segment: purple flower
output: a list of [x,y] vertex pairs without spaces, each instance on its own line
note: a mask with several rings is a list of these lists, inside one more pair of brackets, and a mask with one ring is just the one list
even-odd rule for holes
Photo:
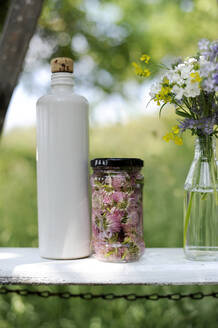
[[201,110],[201,108],[200,108],[195,105],[193,107],[192,105],[191,111],[192,113],[199,114]]
[[200,51],[207,50],[210,43],[208,39],[202,39],[198,42],[198,46]]
[[200,52],[200,54],[204,56],[205,58],[211,62],[216,62],[218,54],[218,42],[217,40],[210,43],[210,41],[206,39],[203,39],[199,41],[198,45]]
[[213,41],[215,42],[212,42],[209,48],[210,50],[210,54],[209,56],[211,61],[215,60],[214,59],[216,60],[218,55],[218,41]]
[[199,51],[200,49],[200,54],[205,57],[208,58],[210,53],[209,50],[210,41],[206,39],[201,39],[198,43]]
[[200,134],[205,135],[211,135],[213,132],[213,128],[216,120],[216,116],[214,114],[213,117],[209,117],[198,119],[198,120],[186,118],[182,121],[180,121],[179,127],[181,130],[181,132],[183,132],[188,129],[193,130],[200,132]]
[[215,85],[218,85],[218,72],[215,72],[212,76],[213,81]]
[[203,89],[209,93],[214,91],[215,85],[215,84],[212,78],[209,77],[203,81],[202,85]]
[[203,90],[209,93],[216,92],[218,91],[218,40],[211,42],[205,39],[203,39],[199,41],[200,58],[200,74],[203,78],[201,86],[202,86]]
[[218,106],[216,106],[215,111],[215,124],[218,125]]

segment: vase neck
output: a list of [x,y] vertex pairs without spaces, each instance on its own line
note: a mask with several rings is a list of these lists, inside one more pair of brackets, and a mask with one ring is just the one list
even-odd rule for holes
[[206,136],[202,137],[197,137],[195,145],[195,156],[188,173],[185,183],[185,190],[202,192],[211,191],[218,188],[217,164],[216,157],[216,138],[211,136]]
[[196,138],[195,147],[195,159],[200,159],[203,161],[210,161],[214,159],[216,159],[216,138],[212,136],[202,136]]

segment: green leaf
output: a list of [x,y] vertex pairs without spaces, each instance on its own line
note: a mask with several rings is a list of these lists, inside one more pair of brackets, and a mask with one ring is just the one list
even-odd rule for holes
[[143,185],[144,183],[144,179],[136,179],[136,183],[139,184]]
[[125,217],[121,219],[121,223],[125,224],[127,222],[128,218],[129,217]]
[[152,97],[148,102],[146,105],[146,109],[151,102],[152,101],[156,98],[154,97]]
[[201,200],[206,200],[208,195],[208,193],[201,193]]
[[118,203],[117,207],[120,209],[125,209],[127,206],[127,201],[123,201],[122,203]]
[[184,112],[183,112],[180,110],[176,109],[176,114],[182,117],[189,118],[193,117],[189,114]]
[[128,253],[128,250],[126,249],[123,254],[121,259],[124,260]]
[[112,187],[108,185],[103,185],[103,188],[108,192],[109,192],[113,191],[113,187]]
[[108,257],[111,255],[113,255],[116,251],[115,247],[114,249],[108,252],[107,252],[105,256]]
[[162,110],[167,103],[164,103],[161,107],[159,111],[159,118],[161,118],[161,114]]

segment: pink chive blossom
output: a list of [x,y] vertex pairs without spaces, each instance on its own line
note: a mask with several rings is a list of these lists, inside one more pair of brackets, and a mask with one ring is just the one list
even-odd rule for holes
[[105,205],[109,205],[112,204],[113,200],[113,195],[108,193],[105,193],[104,197],[103,198],[103,202]]
[[92,207],[95,208],[100,208],[103,201],[104,193],[104,191],[102,190],[100,191],[93,191],[92,196]]
[[106,252],[111,252],[113,250],[113,246],[109,245],[106,245],[105,242],[101,241],[94,240],[92,244],[94,250],[98,255],[98,257],[102,257],[102,259],[104,259],[106,254],[108,253]]
[[112,234],[120,231],[121,225],[120,221],[119,220],[115,220],[110,217],[108,217],[108,228],[109,232],[113,233]]
[[127,207],[127,212],[129,217],[131,213],[136,212],[137,214],[139,207],[137,204],[137,200],[135,195],[134,198],[129,199]]
[[124,211],[116,208],[117,207],[113,207],[110,212],[108,216],[110,218],[116,220],[120,220],[122,219],[124,215]]
[[109,226],[107,227],[113,232],[119,232],[121,228],[121,220],[123,217],[123,211],[118,209],[114,207],[113,207],[110,213],[110,214],[107,215],[107,221]]
[[123,202],[124,198],[124,193],[122,192],[114,192],[112,195],[113,200],[117,203],[119,202]]
[[90,183],[92,187],[92,189],[94,189],[95,179],[95,177],[91,176],[90,181]]
[[93,218],[95,214],[95,217],[97,217],[101,215],[102,214],[102,210],[101,207],[97,206],[94,206],[92,203],[92,214]]
[[107,229],[108,230],[102,231],[100,239],[101,237],[105,242],[105,239],[109,239],[112,238],[112,237],[114,233],[115,232],[117,232],[117,230],[115,231],[115,226],[112,227],[108,226]]
[[123,231],[124,231],[125,235],[126,238],[130,238],[131,240],[137,242],[135,243],[139,242],[137,230],[135,226],[131,224],[127,223],[129,224],[124,225],[123,223],[122,227]]
[[113,232],[107,228],[107,230],[100,231],[98,234],[98,236],[96,236],[98,241],[102,243],[105,243],[105,239],[111,238],[113,234]]
[[139,220],[139,216],[138,215],[137,210],[135,210],[129,213],[128,214],[128,220],[129,218],[128,222],[135,226],[137,226]]
[[113,188],[115,189],[119,189],[126,184],[126,177],[122,175],[116,175],[118,176],[113,176],[112,183]]
[[99,235],[100,230],[99,230],[98,226],[94,223],[92,225],[92,230],[93,236],[98,237]]

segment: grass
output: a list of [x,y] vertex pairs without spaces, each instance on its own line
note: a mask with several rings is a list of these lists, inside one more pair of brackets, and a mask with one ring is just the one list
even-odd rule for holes
[[[161,139],[171,124],[171,119],[158,120],[152,117],[143,117],[124,125],[117,125],[105,127],[93,127],[90,132],[90,158],[116,156],[139,157],[143,159],[145,164],[144,171],[145,178],[144,199],[144,221],[145,241],[147,247],[182,247],[183,213],[183,184],[193,156],[193,143],[191,139],[186,138],[182,147],[164,143]],[[218,314],[217,300],[207,299],[196,301],[187,299],[179,302],[172,302],[164,300],[156,302],[143,301],[129,302],[122,300],[107,302],[102,300],[84,301],[78,299],[66,301],[57,298],[45,299],[31,297],[27,298],[14,295],[0,297],[0,328],[26,327],[39,328],[84,328],[141,327],[151,328],[179,327],[189,328],[193,327],[202,328],[206,326],[215,327]],[[0,247],[20,246],[37,247],[37,221],[36,188],[35,143],[35,130],[17,130],[3,137],[1,146],[0,167]],[[146,293],[186,292],[202,290],[206,292],[212,291],[216,287],[157,287],[135,286],[95,287],[89,286],[59,287],[48,287],[50,290],[69,290],[73,292],[88,292],[99,293],[103,292],[128,293],[134,292],[139,294]],[[32,288],[46,289],[47,287],[33,287]]]

